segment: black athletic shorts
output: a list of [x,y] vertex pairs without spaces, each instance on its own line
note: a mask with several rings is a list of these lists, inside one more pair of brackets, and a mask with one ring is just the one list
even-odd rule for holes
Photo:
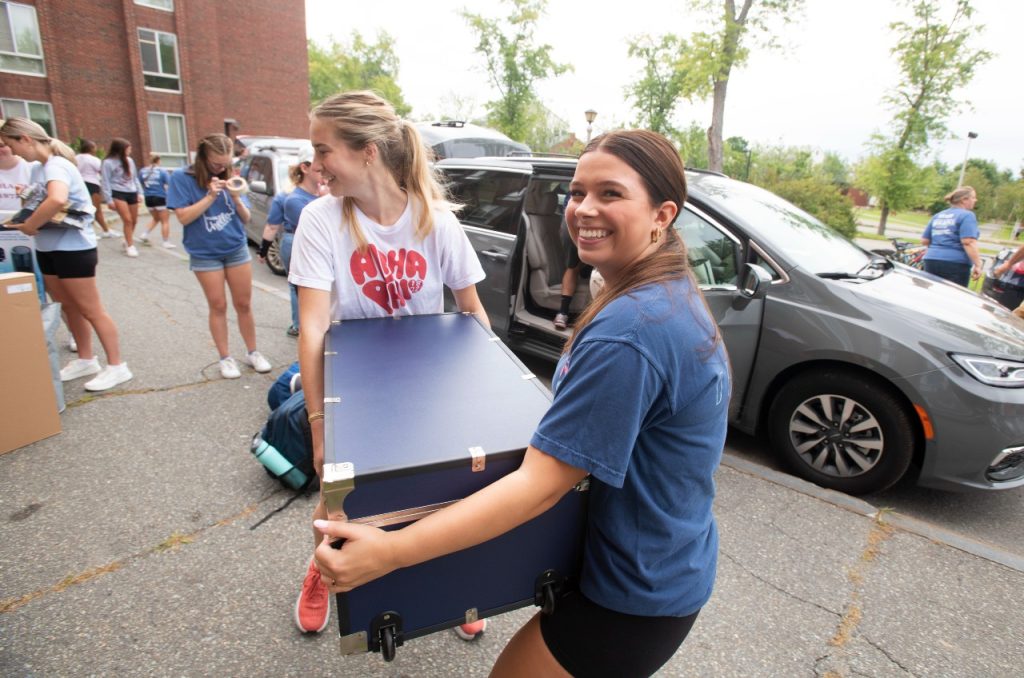
[[166,207],[166,200],[164,197],[154,196],[145,196],[144,201],[147,208],[156,208],[158,209]]
[[90,196],[98,194],[101,194],[102,190],[100,185],[93,183],[89,182],[85,182],[88,191]]
[[576,678],[628,678],[652,675],[674,655],[690,631],[700,611],[685,617],[649,617],[624,614],[599,606],[578,592],[572,592],[557,600],[553,615],[541,615],[540,628],[545,644],[563,668]]
[[113,189],[112,194],[113,199],[123,201],[130,205],[138,204],[138,193],[134,192],[126,192],[114,190]]
[[69,278],[87,278],[94,277],[98,259],[97,248],[87,250],[65,251],[54,251],[46,252],[37,250],[36,255],[40,270],[43,275],[51,275],[62,279]]

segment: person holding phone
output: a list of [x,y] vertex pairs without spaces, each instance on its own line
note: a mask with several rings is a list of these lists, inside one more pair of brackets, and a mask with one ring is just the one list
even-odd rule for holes
[[189,265],[201,286],[208,305],[208,320],[210,332],[219,355],[218,365],[221,376],[226,379],[240,378],[241,373],[229,350],[227,312],[227,291],[236,312],[239,330],[247,350],[243,361],[261,374],[272,370],[270,362],[257,350],[255,320],[251,306],[252,288],[252,266],[244,226],[251,217],[248,200],[243,193],[244,181],[240,187],[228,181],[231,168],[232,141],[224,134],[211,134],[200,139],[193,164],[176,170],[171,176],[167,202],[168,208],[173,210],[184,228],[183,245],[189,256]]

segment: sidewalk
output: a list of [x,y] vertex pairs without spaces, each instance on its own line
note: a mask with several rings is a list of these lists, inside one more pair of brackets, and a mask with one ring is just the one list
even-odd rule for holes
[[[312,498],[302,498],[275,514],[290,496],[250,457],[247,441],[266,419],[266,388],[294,357],[296,343],[283,332],[289,323],[287,297],[266,285],[253,291],[260,348],[276,367],[268,376],[244,368],[241,380],[219,379],[201,291],[178,250],[144,247],[136,260],[121,255],[118,240],[101,240],[99,280],[104,300],[119,326],[125,357],[136,377],[114,392],[88,396],[78,380],[65,385],[69,407],[62,416],[64,433],[0,457],[0,515],[4,523],[0,551],[0,674],[7,676],[115,675],[120,676],[485,676],[502,647],[533,609],[497,616],[479,642],[466,643],[447,632],[409,641],[388,665],[377,655],[340,657],[334,620],[320,637],[301,636],[293,627],[292,608],[310,549]],[[686,643],[659,676],[1006,676],[1020,673],[1024,647],[1024,563],[936,533],[906,520],[728,455],[718,475],[717,515],[722,538],[716,591]],[[244,348],[233,329],[231,350],[238,357]]]

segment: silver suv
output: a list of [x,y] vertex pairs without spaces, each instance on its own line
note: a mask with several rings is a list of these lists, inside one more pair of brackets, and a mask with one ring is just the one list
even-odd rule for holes
[[[921,485],[943,488],[1003,489],[1024,486],[1024,322],[994,302],[928,274],[872,255],[772,193],[713,173],[689,171],[689,198],[675,225],[687,244],[693,273],[722,332],[730,356],[734,386],[729,422],[744,432],[766,435],[774,450],[795,473],[822,486],[854,494],[882,490],[911,473]],[[524,158],[449,159],[438,163],[463,209],[459,217],[488,275],[477,287],[495,331],[516,349],[556,359],[568,334],[551,324],[558,309],[564,254],[559,236],[563,202],[576,160]],[[590,301],[589,286],[581,281],[571,308],[575,315]]]
[[[299,150],[311,143],[305,139],[277,137],[259,137],[247,145],[248,151],[240,167],[240,174],[248,183],[252,217],[246,227],[247,239],[256,247],[261,242],[271,203],[275,195],[291,191],[293,186],[288,176],[289,166],[296,164]],[[278,275],[286,275],[280,256],[279,244],[281,235],[280,231],[267,254],[267,266]]]

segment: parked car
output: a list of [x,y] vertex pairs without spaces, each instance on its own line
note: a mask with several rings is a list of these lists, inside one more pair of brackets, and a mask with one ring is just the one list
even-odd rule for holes
[[531,150],[527,145],[514,141],[496,130],[456,120],[416,123],[417,128],[424,140],[434,151],[436,159],[455,158],[465,158],[487,156],[529,155]]
[[[742,431],[767,436],[775,453],[797,474],[822,486],[850,493],[878,492],[911,473],[919,484],[932,487],[1000,489],[1024,486],[1024,322],[990,300],[928,274],[866,252],[800,209],[765,190],[714,173],[688,171],[689,197],[675,224],[687,245],[693,274],[721,330],[731,361],[733,380],[730,423]],[[488,275],[477,287],[495,332],[515,349],[556,359],[569,333],[552,327],[559,303],[563,256],[559,235],[562,206],[575,166],[575,160],[515,158],[449,159],[438,163],[463,209],[459,217]],[[571,307],[577,314],[592,297],[586,280],[582,280]]]
[[[296,164],[299,150],[311,143],[305,139],[277,137],[246,137],[251,142],[247,144],[248,152],[240,165],[240,174],[248,183],[252,217],[246,227],[246,234],[250,243],[258,247],[266,224],[271,202],[277,193],[292,191],[293,185],[288,176],[289,166]],[[279,248],[281,233],[279,232],[267,255],[267,265],[276,275],[286,275]]]
[[1007,261],[1018,248],[1003,248],[989,265],[982,286],[982,293],[992,298],[1010,310],[1016,309],[1024,300],[1024,272],[1018,272],[1018,267],[1023,268],[1018,264],[1008,270],[1000,277],[994,276],[994,269]]

